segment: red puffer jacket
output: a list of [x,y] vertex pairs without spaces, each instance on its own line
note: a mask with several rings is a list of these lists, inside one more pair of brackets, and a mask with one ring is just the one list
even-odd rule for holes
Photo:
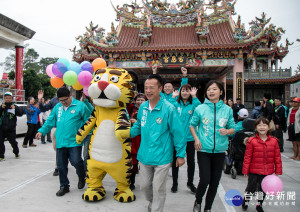
[[282,164],[280,151],[277,139],[269,135],[266,141],[261,140],[257,133],[255,137],[251,137],[248,141],[246,147],[246,151],[244,157],[242,173],[248,175],[249,173],[256,174],[265,175],[269,175],[274,173],[274,167],[275,169],[275,174],[280,175],[282,174]]

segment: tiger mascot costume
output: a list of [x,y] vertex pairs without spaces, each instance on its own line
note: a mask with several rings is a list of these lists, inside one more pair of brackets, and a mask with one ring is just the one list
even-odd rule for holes
[[130,188],[130,178],[132,170],[130,131],[130,124],[125,107],[129,104],[134,95],[134,84],[133,80],[138,78],[124,69],[108,67],[96,71],[88,89],[88,95],[92,98],[95,108],[88,121],[79,129],[75,140],[80,144],[93,128],[91,140],[89,147],[89,158],[87,161],[87,176],[86,180],[88,187],[82,196],[85,201],[98,201],[103,199],[106,194],[102,181],[107,173],[118,183],[114,193],[114,199],[120,202],[133,202],[136,198]]

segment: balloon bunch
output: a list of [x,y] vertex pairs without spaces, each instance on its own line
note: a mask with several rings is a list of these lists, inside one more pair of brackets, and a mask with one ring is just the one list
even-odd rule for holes
[[91,63],[84,61],[80,64],[76,62],[69,62],[66,58],[61,58],[55,63],[47,66],[46,71],[47,75],[51,78],[50,81],[51,85],[55,88],[60,88],[65,84],[73,87],[73,89],[78,90],[83,89],[84,94],[88,96],[88,88],[90,83],[93,78],[93,74],[95,70],[101,69],[106,67],[106,63],[104,59],[100,58],[97,58]]

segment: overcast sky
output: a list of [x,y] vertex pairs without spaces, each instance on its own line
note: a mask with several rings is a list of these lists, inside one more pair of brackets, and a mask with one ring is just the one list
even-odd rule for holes
[[[34,36],[31,40],[24,42],[30,44],[29,48],[33,48],[39,53],[40,57],[54,57],[72,59],[72,54],[69,50],[78,45],[75,39],[76,36],[81,35],[86,32],[85,28],[91,21],[106,29],[106,33],[110,31],[111,22],[115,21],[115,26],[117,25],[115,20],[116,14],[111,5],[110,0],[90,0],[86,1],[78,0],[23,0],[0,0],[0,13],[22,24],[36,32]],[[290,52],[279,65],[283,68],[291,67],[295,70],[300,62],[300,43],[295,41],[300,35],[300,29],[299,25],[300,15],[299,10],[300,0],[238,0],[235,7],[237,14],[241,15],[242,21],[246,25],[246,30],[250,29],[248,23],[256,17],[261,17],[262,12],[266,12],[267,16],[272,18],[270,22],[277,26],[281,26],[287,32],[282,37],[282,42],[285,46],[285,39],[288,38],[290,42],[295,42],[294,46],[290,46]],[[0,62],[4,61],[5,57],[9,55],[9,51],[5,49],[0,49]],[[114,5],[123,5],[124,2],[130,4],[131,0],[111,0]],[[167,3],[176,3],[180,0],[168,0]],[[2,70],[0,70],[0,79],[2,76]],[[143,0],[137,0],[140,4]],[[237,15],[233,18],[237,20]]]

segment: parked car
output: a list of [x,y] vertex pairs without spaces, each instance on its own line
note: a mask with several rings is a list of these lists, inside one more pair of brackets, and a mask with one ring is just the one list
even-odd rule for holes
[[16,105],[20,107],[24,110],[24,112],[23,116],[19,117],[17,117],[17,119],[16,134],[19,135],[26,134],[27,130],[27,119],[25,111],[25,107],[28,105],[24,104],[21,104],[17,103]]

